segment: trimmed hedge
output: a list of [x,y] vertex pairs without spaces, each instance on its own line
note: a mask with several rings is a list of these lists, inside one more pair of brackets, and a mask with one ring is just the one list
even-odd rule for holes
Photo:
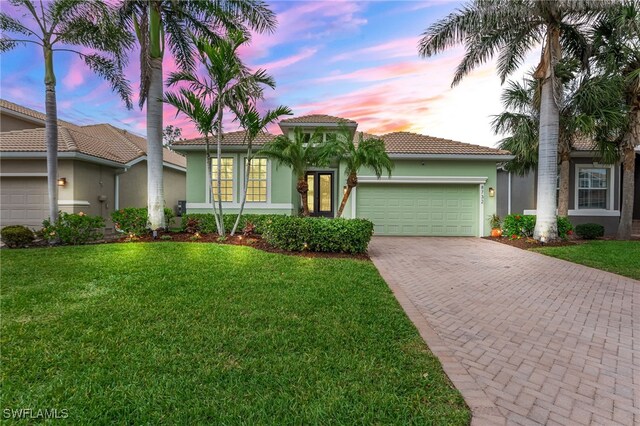
[[5,227],[0,230],[0,238],[5,245],[10,248],[17,248],[24,247],[32,243],[35,238],[34,232],[30,229],[24,226],[20,225],[14,225]]
[[[117,229],[121,230],[123,232],[138,235],[142,235],[149,232],[148,212],[147,208],[126,208],[115,211],[110,215]],[[173,210],[169,208],[164,208],[166,227],[170,226],[175,216]]]
[[599,224],[591,223],[587,223],[583,224],[578,224],[575,229],[577,235],[582,238],[587,240],[599,238],[604,236],[604,226]]
[[[206,234],[209,233],[217,233],[214,215],[211,213],[191,213],[182,216],[182,231],[187,231],[190,221],[194,221],[194,229],[190,230]],[[279,214],[243,214],[240,220],[238,228],[236,232],[242,232],[248,222],[254,224],[256,234],[262,234],[264,231],[264,224],[268,221],[286,216]],[[237,218],[237,214],[224,214],[223,219],[226,232],[230,232]]]
[[272,245],[281,249],[292,251],[339,252],[354,254],[366,252],[373,233],[373,222],[364,219],[324,218],[283,216],[265,223],[263,238]]
[[[512,214],[506,216],[503,221],[502,227],[504,236],[512,238],[515,236],[516,238],[523,237],[532,237],[533,235],[536,221],[536,215],[526,215]],[[573,227],[567,217],[557,216],[557,224],[558,236],[563,239],[566,239]]]
[[101,231],[105,225],[104,219],[100,216],[92,216],[81,213],[76,214],[72,214],[61,212],[55,223],[52,223],[48,220],[43,221],[43,226],[42,233],[44,238],[50,241],[58,241],[63,244],[81,245],[91,241],[95,241],[103,237],[103,233]]

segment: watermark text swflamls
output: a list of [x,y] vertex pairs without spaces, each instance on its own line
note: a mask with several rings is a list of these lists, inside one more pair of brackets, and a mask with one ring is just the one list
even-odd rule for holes
[[2,412],[2,417],[5,419],[15,419],[13,420],[22,419],[65,419],[69,417],[68,409],[58,409],[54,408],[48,409],[16,408],[5,408]]

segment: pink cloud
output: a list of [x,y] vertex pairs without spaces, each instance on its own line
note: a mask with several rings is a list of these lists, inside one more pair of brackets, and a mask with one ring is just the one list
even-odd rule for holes
[[266,71],[271,71],[282,68],[285,68],[296,63],[313,56],[319,50],[316,48],[305,48],[297,54],[278,60],[258,65],[254,68],[260,68],[268,70]]
[[425,69],[425,65],[415,62],[405,62],[403,63],[396,63],[388,64],[376,67],[362,69],[345,74],[336,74],[314,80],[317,82],[327,82],[345,80],[352,80],[366,82],[385,80],[419,73],[423,73]]
[[360,49],[337,55],[331,58],[329,62],[334,62],[346,60],[351,60],[354,58],[365,58],[373,54],[373,56],[376,60],[383,59],[390,59],[404,57],[418,57],[417,48],[420,37],[408,37],[406,38],[398,39]]

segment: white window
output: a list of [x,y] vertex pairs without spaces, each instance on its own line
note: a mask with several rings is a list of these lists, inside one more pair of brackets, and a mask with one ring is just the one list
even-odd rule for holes
[[[234,160],[232,157],[223,157],[221,160],[221,191],[220,199],[224,202],[233,202],[233,190],[234,184],[233,180]],[[212,172],[211,183],[213,191],[214,201],[218,201],[218,186],[217,182],[218,170],[218,163],[217,158],[212,158]]]
[[252,158],[248,179],[247,196],[247,202],[267,202],[267,189],[268,185],[267,172],[267,158]]
[[610,185],[611,169],[608,167],[577,167],[577,209],[609,209]]

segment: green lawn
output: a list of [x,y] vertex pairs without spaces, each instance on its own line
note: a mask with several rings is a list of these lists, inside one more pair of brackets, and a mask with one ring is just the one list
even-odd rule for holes
[[314,259],[271,254],[244,247],[212,244],[164,243],[148,244],[136,243],[1,251],[1,408],[66,409],[73,424],[341,424],[469,424],[470,414],[458,392],[449,384],[436,358],[430,352],[371,263],[345,259]]
[[569,246],[537,248],[534,251],[573,262],[640,280],[640,242],[636,241],[600,241],[596,240],[577,245]]

